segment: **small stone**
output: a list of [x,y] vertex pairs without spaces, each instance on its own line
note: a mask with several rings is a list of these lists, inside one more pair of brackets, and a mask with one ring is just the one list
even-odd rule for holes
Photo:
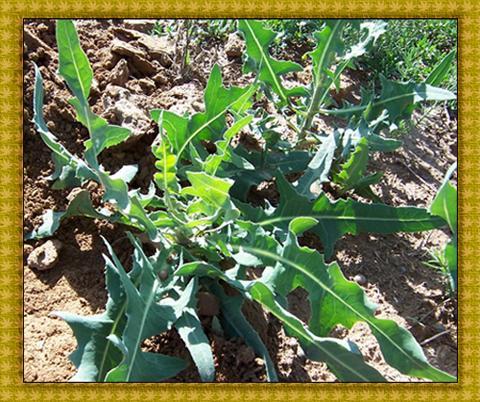
[[229,59],[237,58],[242,56],[244,49],[244,43],[240,37],[235,33],[231,33],[228,37],[227,42],[224,48],[226,54]]
[[32,251],[28,257],[27,261],[28,267],[37,269],[41,271],[48,270],[52,268],[58,263],[59,253],[63,245],[60,241],[56,240],[49,240],[43,244]]
[[254,359],[255,364],[258,366],[263,366],[264,364],[264,360],[261,358],[258,357]]
[[113,69],[110,74],[110,83],[121,86],[125,84],[128,80],[130,72],[128,66],[128,62],[124,59],[120,59]]
[[294,338],[290,338],[289,340],[288,338],[287,344],[291,347],[296,347],[298,344],[297,340]]
[[142,89],[147,95],[153,92],[156,88],[155,83],[152,79],[147,78],[143,78],[139,80],[138,79],[138,83]]
[[141,50],[134,47],[128,43],[117,39],[115,39],[112,44],[111,49],[112,52],[118,54],[118,55],[127,57],[132,63],[135,68],[141,73],[145,75],[151,75],[155,74],[157,70],[155,66],[149,61],[148,62],[146,53]]
[[219,312],[219,303],[217,298],[212,294],[208,292],[198,292],[198,314],[201,316],[216,316]]
[[166,85],[164,84],[168,83],[168,79],[163,71],[160,71],[159,73],[152,77],[153,81],[158,84],[161,85]]
[[365,286],[367,284],[367,280],[365,276],[361,274],[358,274],[354,276],[353,280],[358,284],[361,286]]

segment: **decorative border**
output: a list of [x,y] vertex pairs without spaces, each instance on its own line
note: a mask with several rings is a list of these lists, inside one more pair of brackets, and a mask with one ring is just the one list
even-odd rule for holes
[[[0,104],[0,310],[0,400],[127,400],[167,399],[180,400],[305,400],[416,400],[422,401],[443,399],[472,401],[480,399],[480,389],[477,383],[480,377],[479,362],[480,351],[478,301],[479,252],[480,230],[476,222],[480,214],[480,208],[477,201],[480,195],[480,141],[479,137],[480,115],[475,109],[480,105],[480,66],[474,54],[480,49],[480,4],[473,0],[456,2],[449,0],[397,0],[387,5],[384,1],[358,0],[319,2],[300,0],[294,2],[289,0],[231,2],[215,0],[196,2],[189,0],[165,0],[161,2],[138,0],[125,0],[116,4],[107,1],[53,0],[1,0],[0,5],[0,86],[2,93]],[[221,17],[344,18],[457,18],[459,22],[459,160],[459,218],[460,222],[459,265],[459,383],[453,384],[168,384],[23,384],[22,361],[22,183],[23,152],[22,135],[22,18],[61,18],[126,18]]]

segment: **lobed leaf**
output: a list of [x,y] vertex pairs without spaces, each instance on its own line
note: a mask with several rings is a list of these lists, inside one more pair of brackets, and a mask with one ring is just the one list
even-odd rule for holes
[[339,200],[332,203],[325,194],[320,195],[317,200],[312,201],[296,192],[294,187],[286,181],[282,175],[278,175],[276,181],[280,196],[280,203],[271,215],[264,214],[257,222],[263,226],[275,225],[285,230],[289,222],[298,217],[305,217],[314,218],[318,223],[311,230],[318,235],[324,247],[325,253],[328,259],[332,255],[335,242],[345,234],[357,234],[366,232],[377,233],[414,232],[434,229],[444,225],[445,221],[439,217],[433,216],[425,209],[413,207],[393,207],[382,204],[365,204],[351,200]]
[[245,38],[247,58],[244,68],[244,72],[254,72],[258,74],[258,78],[262,82],[279,97],[279,106],[286,105],[289,97],[306,95],[306,91],[303,87],[285,88],[282,83],[281,76],[291,72],[301,71],[302,67],[298,64],[290,61],[279,61],[272,57],[269,52],[269,47],[276,35],[273,31],[264,27],[261,21],[241,19],[238,22],[238,28]]

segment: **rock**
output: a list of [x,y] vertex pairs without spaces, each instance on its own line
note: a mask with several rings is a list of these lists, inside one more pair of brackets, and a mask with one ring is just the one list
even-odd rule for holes
[[236,58],[241,57],[244,51],[245,45],[242,39],[235,33],[231,33],[228,37],[227,43],[226,44],[224,48],[226,54],[229,59],[233,59]]
[[168,78],[165,74],[164,71],[161,71],[158,73],[152,78],[154,82],[160,85],[164,85],[168,83]]
[[265,364],[263,359],[258,357],[254,359],[255,364],[258,366],[263,366]]
[[138,71],[140,73],[146,75],[152,75],[156,73],[156,68],[151,62],[147,60],[147,56],[145,52],[141,50],[134,47],[128,43],[117,39],[115,39],[111,46],[111,51],[119,55],[127,57]]
[[158,60],[162,66],[168,68],[172,65],[173,61],[174,48],[174,44],[165,37],[156,37],[148,35],[141,35],[137,42],[144,47],[149,56],[153,60]]
[[132,137],[137,137],[141,136],[147,132],[150,125],[150,119],[144,110],[138,107],[139,102],[137,95],[133,95],[129,90],[121,87],[109,84],[106,88],[102,99],[104,110],[104,116],[114,124],[121,125],[132,130]]
[[218,314],[220,310],[219,309],[219,303],[217,298],[212,294],[208,292],[198,292],[198,314],[201,316],[214,316]]
[[128,66],[128,62],[124,59],[120,59],[113,69],[110,73],[110,83],[121,86],[125,84],[128,80],[130,72]]
[[155,26],[156,20],[154,19],[125,19],[123,22],[125,28],[135,30],[140,32],[149,33],[152,31]]
[[30,268],[34,268],[42,271],[51,269],[58,263],[59,253],[63,245],[60,241],[56,240],[49,240],[43,244],[32,251],[28,257],[27,263]]
[[361,286],[363,286],[367,284],[367,280],[365,276],[361,274],[358,274],[354,276],[353,280],[358,284]]
[[138,83],[141,88],[147,95],[151,93],[156,90],[155,82],[151,79],[147,78],[143,78],[143,79],[138,80]]

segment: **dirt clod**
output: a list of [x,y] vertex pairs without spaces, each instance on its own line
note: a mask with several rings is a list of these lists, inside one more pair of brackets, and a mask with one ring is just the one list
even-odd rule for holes
[[63,245],[60,241],[56,240],[49,240],[42,245],[33,250],[28,256],[27,263],[30,268],[34,268],[42,271],[51,269],[58,263],[59,253]]
[[110,83],[116,85],[121,86],[125,84],[128,80],[130,72],[128,66],[128,62],[124,59],[120,59],[113,69],[110,74]]
[[224,50],[228,58],[231,59],[241,57],[244,51],[245,45],[242,39],[235,33],[231,33],[228,37],[228,38],[227,42],[224,48]]

